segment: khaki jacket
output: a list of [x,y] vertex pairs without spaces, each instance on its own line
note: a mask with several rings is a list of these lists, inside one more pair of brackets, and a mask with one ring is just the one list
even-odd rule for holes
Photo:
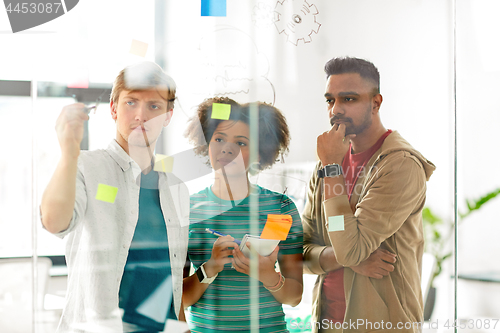
[[[304,235],[304,267],[306,273],[319,275],[313,290],[313,332],[317,332],[318,324],[321,319],[321,290],[326,273],[319,264],[320,253],[328,246],[333,246],[337,260],[344,268],[344,288],[346,300],[345,328],[337,332],[356,332],[389,331],[387,325],[392,325],[399,332],[418,332],[417,325],[412,323],[423,322],[423,302],[420,282],[424,244],[421,212],[424,206],[426,195],[426,182],[436,167],[417,151],[394,130],[385,140],[381,147],[372,157],[359,177],[349,203],[346,195],[323,200],[323,181],[317,177],[316,170],[322,167],[319,162],[309,183],[307,202],[303,213]],[[357,265],[366,259],[379,247],[383,248],[397,255],[397,260],[394,271],[381,279],[370,278],[356,273],[348,267]],[[328,232],[328,216],[344,215],[344,231]],[[353,321],[362,325],[352,325]]]

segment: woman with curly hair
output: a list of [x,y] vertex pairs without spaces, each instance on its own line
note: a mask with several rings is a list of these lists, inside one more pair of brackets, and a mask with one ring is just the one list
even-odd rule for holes
[[[211,98],[199,105],[196,116],[190,121],[187,136],[196,147],[197,154],[207,157],[216,174],[212,185],[191,196],[190,235],[188,250],[189,260],[193,263],[196,273],[184,279],[183,303],[186,307],[191,306],[191,316],[190,325],[193,332],[236,331],[250,331],[252,319],[258,319],[259,332],[287,332],[282,304],[296,305],[300,302],[302,294],[302,249],[303,237],[301,220],[295,205],[286,195],[274,192],[250,183],[248,173],[270,168],[282,154],[288,151],[289,131],[284,115],[275,107],[262,103],[240,105],[229,98]],[[291,215],[293,221],[289,234],[269,256],[258,255],[258,290],[251,289],[250,261],[240,250],[237,242],[246,234],[250,234],[252,227],[261,233],[266,223],[268,214]],[[250,132],[250,115],[252,107],[258,107],[258,146],[259,163],[250,166],[250,147],[252,143]],[[228,120],[212,118],[213,103],[230,104],[231,110]],[[258,220],[250,220],[250,196],[257,196],[258,206]],[[251,318],[251,298],[257,299],[258,305],[258,318]],[[217,238],[206,232],[206,227],[227,235]],[[275,268],[277,260],[279,264],[279,272]]]

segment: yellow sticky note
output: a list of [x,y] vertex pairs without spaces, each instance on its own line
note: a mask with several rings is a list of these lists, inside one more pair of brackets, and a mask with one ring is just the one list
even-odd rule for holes
[[133,39],[131,45],[129,53],[140,56],[141,57],[145,57],[147,52],[148,46],[148,44],[144,42],[143,42]]
[[268,218],[260,237],[262,239],[286,240],[288,234],[292,224],[292,219],[291,215],[284,215],[268,214]]
[[213,103],[212,106],[212,114],[211,118],[214,119],[228,120],[230,116],[231,109],[231,105],[229,104],[217,103]]
[[155,157],[154,170],[158,172],[160,172],[171,173],[173,169],[174,158],[170,156],[160,154],[156,154]]
[[96,195],[95,199],[106,202],[113,203],[115,202],[116,196],[119,188],[103,184],[98,184],[97,194]]
[[334,231],[343,231],[344,229],[344,216],[342,215],[338,215],[340,216],[332,216],[328,217],[328,223],[329,227],[328,230],[329,232]]

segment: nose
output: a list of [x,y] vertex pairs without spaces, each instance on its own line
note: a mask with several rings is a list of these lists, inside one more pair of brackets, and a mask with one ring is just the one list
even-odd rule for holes
[[146,105],[140,105],[136,108],[135,119],[135,120],[141,123],[145,123],[148,119],[147,120],[147,115],[146,110],[147,112]]
[[337,115],[341,114],[345,113],[344,112],[340,106],[339,107],[338,103],[334,103],[333,105],[329,106],[329,117],[332,118]]
[[238,147],[236,144],[228,142],[225,142],[223,146],[222,147],[221,152],[224,154],[234,155],[237,154]]

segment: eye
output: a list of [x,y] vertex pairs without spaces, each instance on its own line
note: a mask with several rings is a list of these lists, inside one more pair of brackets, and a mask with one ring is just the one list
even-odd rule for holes
[[326,103],[329,104],[333,103],[333,100],[332,99],[328,99],[327,98]]
[[224,141],[220,138],[215,138],[214,141],[217,142],[221,142]]
[[130,106],[134,105],[134,102],[132,101],[127,101],[126,104]]
[[245,142],[239,141],[237,144],[242,147],[248,146],[247,145]]
[[347,102],[354,101],[354,98],[349,97],[345,97],[344,100],[345,101]]
[[156,105],[151,105],[151,108],[155,110],[159,110],[160,108],[160,106]]

